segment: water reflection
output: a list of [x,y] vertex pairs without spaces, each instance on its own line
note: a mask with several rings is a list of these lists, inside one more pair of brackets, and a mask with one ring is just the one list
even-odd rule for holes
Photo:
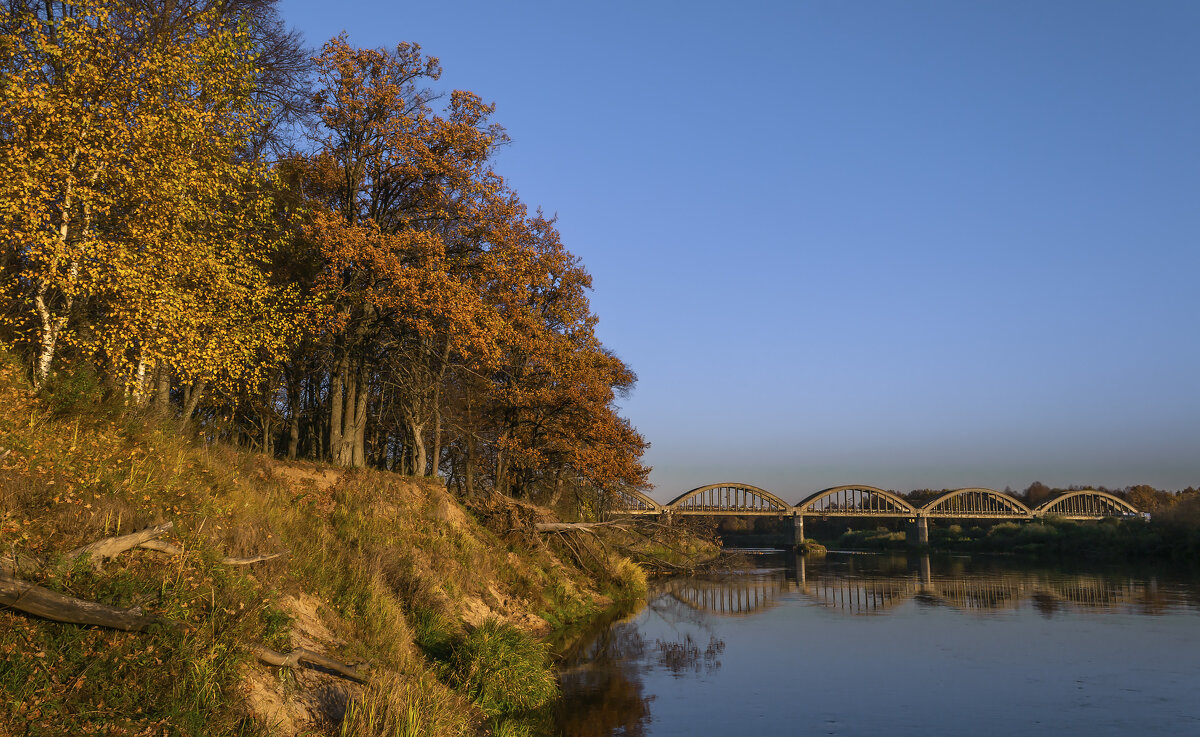
[[[936,671],[947,689],[981,676],[974,672],[993,668],[987,679],[1002,679],[1017,697],[1035,703],[1055,692],[1043,686],[1022,697],[1029,664],[993,665],[1004,657],[994,654],[963,676],[950,671],[964,659],[947,634],[955,620],[1051,621],[1110,613],[1156,616],[1184,612],[1193,617],[1200,606],[1200,587],[1192,580],[1160,580],[1158,572],[1121,569],[1077,570],[1023,564],[1014,560],[892,555],[832,555],[821,560],[792,555],[750,559],[744,568],[720,574],[672,578],[657,583],[642,611],[597,628],[562,656],[560,675],[564,698],[547,733],[580,736],[686,734],[689,729],[713,734],[736,733],[697,718],[707,705],[702,695],[706,683],[753,689],[754,699],[791,698],[795,684],[770,697],[774,684],[789,681],[772,676],[774,666],[786,669],[791,679],[797,653],[817,658],[814,648],[826,653],[811,693],[818,693],[824,677],[843,676],[858,686],[880,657],[912,658],[909,664],[941,662]],[[838,719],[868,729],[870,715],[848,706],[840,712],[823,702],[829,720],[821,729],[836,734]],[[1045,654],[1057,647],[1028,640],[1021,647],[1031,658],[1061,656]],[[962,634],[973,650],[979,637],[989,638],[994,626]],[[882,622],[881,618],[897,620],[885,630],[852,626],[852,622]],[[1111,619],[1125,629],[1103,634],[1102,639],[1128,638],[1128,620]],[[896,734],[919,734],[923,716],[913,713],[913,730],[888,728]],[[894,642],[924,639],[924,649],[908,652]],[[909,695],[898,707],[903,714],[919,707],[920,699]],[[874,639],[874,650],[851,646],[863,636]],[[1051,725],[1061,709],[1056,705],[1038,724]],[[1064,671],[1060,676],[1084,682],[1089,674]],[[811,626],[822,620],[822,639],[812,639]],[[1062,658],[1069,668],[1079,653],[1068,652]],[[850,628],[829,628],[843,617]],[[1022,624],[1022,637],[1039,631]],[[1170,644],[1152,643],[1145,647],[1171,649]],[[764,706],[764,725],[774,718]],[[936,634],[922,634],[921,628],[933,626]]]
[[556,705],[554,717],[556,729],[546,730],[546,734],[568,734],[580,737],[595,737],[617,733],[637,737],[643,737],[649,718],[650,697],[644,696],[640,664],[647,650],[646,643],[631,615],[623,620],[601,625],[588,635],[581,638],[561,657],[559,676],[562,692],[571,695]]
[[1194,605],[1194,597],[1158,591],[1156,579],[1135,580],[1127,575],[1069,574],[1056,569],[1010,568],[958,558],[939,559],[936,566],[928,554],[917,557],[849,555],[814,561],[792,555],[785,565],[774,570],[673,578],[662,583],[653,594],[649,606],[662,608],[662,598],[673,600],[691,609],[713,616],[750,616],[774,606],[788,593],[797,593],[829,609],[849,614],[884,614],[911,599],[925,606],[945,606],[961,610],[992,611],[1017,608],[1027,601],[1049,616],[1067,606],[1098,611],[1121,609],[1146,614],[1160,613],[1169,607]]

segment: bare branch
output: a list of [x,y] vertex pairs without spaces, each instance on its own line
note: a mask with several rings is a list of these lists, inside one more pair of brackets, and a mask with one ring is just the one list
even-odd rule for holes
[[[221,557],[218,562],[225,565],[246,565],[275,559],[287,555],[291,551],[282,551],[277,553],[265,554],[247,557]],[[142,548],[172,555],[183,555],[185,551],[181,546],[159,540],[149,540],[137,545]]]

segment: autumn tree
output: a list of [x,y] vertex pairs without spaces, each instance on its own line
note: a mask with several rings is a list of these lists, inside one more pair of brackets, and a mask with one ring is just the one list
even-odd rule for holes
[[448,246],[450,229],[464,217],[464,208],[489,184],[484,165],[502,134],[487,122],[493,109],[468,92],[453,92],[444,116],[432,111],[432,95],[419,85],[440,75],[437,59],[423,56],[418,45],[401,44],[393,50],[355,49],[341,36],[328,42],[316,60],[319,84],[315,97],[323,137],[321,150],[312,164],[311,179],[325,206],[313,214],[306,237],[320,250],[323,268],[315,290],[328,309],[325,327],[332,360],[329,393],[329,455],[340,465],[362,465],[365,461],[365,436],[370,395],[383,393],[380,381],[390,381],[396,401],[402,405],[412,456],[407,469],[421,476],[429,471],[424,453],[429,394],[437,389],[451,338],[485,343],[490,317],[471,288],[454,271],[462,265]]
[[33,314],[35,356],[32,373],[37,384],[48,376],[60,339],[74,327],[71,339],[103,360],[141,402],[148,398],[151,384],[169,387],[170,373],[189,381],[234,381],[255,368],[251,358],[287,331],[267,329],[282,295],[265,287],[261,269],[271,231],[261,226],[270,218],[259,195],[266,174],[252,162],[237,161],[238,147],[259,128],[262,112],[251,97],[255,82],[253,48],[242,29],[208,9],[164,30],[156,13],[105,0],[82,0],[72,3],[9,5],[0,48],[0,124],[5,145],[0,153],[0,237],[17,274],[18,293]]

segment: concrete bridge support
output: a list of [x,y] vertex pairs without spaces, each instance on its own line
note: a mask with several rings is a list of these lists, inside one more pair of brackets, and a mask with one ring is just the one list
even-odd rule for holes
[[909,547],[927,546],[929,541],[928,528],[928,518],[924,516],[918,516],[909,520],[906,531],[906,539]]
[[787,534],[787,543],[790,547],[794,548],[802,544],[805,540],[804,533],[804,516],[799,514],[795,514],[791,516],[791,524],[786,524]]

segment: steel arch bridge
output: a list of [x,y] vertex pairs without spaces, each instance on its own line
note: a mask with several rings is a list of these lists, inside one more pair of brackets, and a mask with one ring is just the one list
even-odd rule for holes
[[694,515],[711,515],[716,514],[731,515],[763,515],[776,516],[790,514],[794,507],[770,492],[747,484],[727,482],[722,482],[695,488],[679,496],[664,506],[663,510],[673,514]]
[[719,482],[695,488],[680,495],[666,504],[660,504],[637,491],[623,492],[616,500],[614,511],[623,514],[647,515],[742,516],[846,517],[928,519],[970,519],[1027,520],[1045,517],[1058,517],[1077,520],[1131,517],[1139,514],[1139,509],[1110,493],[1089,489],[1069,491],[1047,500],[1033,509],[1007,493],[980,487],[968,487],[945,492],[919,507],[894,492],[867,485],[853,484],[837,486],[819,491],[792,505],[768,490],[742,482]]

